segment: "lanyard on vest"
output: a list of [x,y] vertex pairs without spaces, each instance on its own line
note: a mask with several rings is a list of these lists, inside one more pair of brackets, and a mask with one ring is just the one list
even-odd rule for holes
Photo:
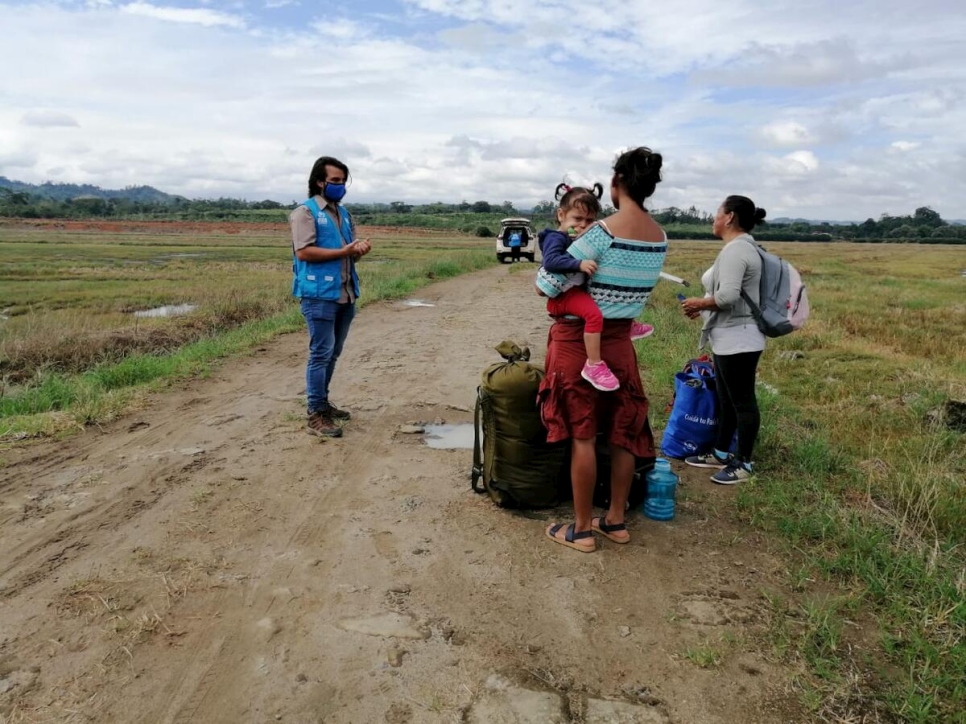
[[[342,209],[340,206],[336,206],[334,215],[335,219],[335,224],[339,230],[339,235],[347,246],[352,243],[352,223],[348,217],[348,212],[344,218],[341,213]],[[321,213],[325,214],[327,206],[321,209]],[[346,227],[349,226],[349,236],[346,236]]]
[[[333,216],[343,242],[347,245],[352,244],[351,231],[351,219],[347,211],[344,218],[340,212],[342,208],[337,205]],[[304,204],[311,212],[313,208],[317,210],[318,214],[325,214],[327,206],[320,206],[314,198],[311,198]],[[312,212],[313,220],[316,224],[317,230],[320,223],[315,212]],[[348,226],[349,237],[346,236],[347,231],[345,226]],[[318,243],[318,233],[316,243]]]
[[[351,220],[349,219],[347,214],[345,219],[340,213],[341,207],[336,206],[335,215],[337,218],[337,225],[342,239],[346,245],[350,245],[352,243],[351,232]],[[349,237],[346,236],[346,226],[349,226]],[[325,213],[325,209],[323,209],[323,213]]]

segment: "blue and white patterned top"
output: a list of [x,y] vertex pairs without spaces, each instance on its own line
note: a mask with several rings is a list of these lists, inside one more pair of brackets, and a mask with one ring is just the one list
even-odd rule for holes
[[[635,319],[641,314],[660,275],[668,248],[666,233],[662,242],[645,242],[615,237],[600,220],[590,227],[569,246],[568,253],[580,260],[592,260],[598,262],[598,269],[587,284],[588,291],[600,309],[605,319]],[[550,273],[541,269],[537,277],[537,287],[549,297],[556,297],[565,290],[568,275]]]

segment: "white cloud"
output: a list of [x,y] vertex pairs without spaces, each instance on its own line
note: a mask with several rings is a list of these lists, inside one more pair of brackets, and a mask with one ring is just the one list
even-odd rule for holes
[[32,110],[25,113],[21,119],[21,123],[26,126],[45,127],[77,127],[80,125],[74,117],[66,113],[56,111],[44,110]]
[[38,158],[37,154],[31,151],[25,149],[6,152],[0,149],[0,173],[4,168],[17,169],[29,169],[36,165]]
[[790,46],[776,46],[752,44],[743,53],[724,68],[698,74],[698,79],[740,87],[802,87],[851,83],[880,77],[912,61],[907,57],[893,58],[887,64],[865,57],[860,57],[849,40],[840,39],[821,41]]
[[798,146],[811,143],[815,140],[809,129],[800,123],[793,121],[776,121],[761,128],[760,135],[768,143],[779,146]]
[[310,27],[321,37],[330,39],[339,42],[361,40],[369,35],[368,30],[360,24],[344,18],[328,18],[312,22]]
[[914,150],[921,146],[920,142],[902,141],[896,141],[891,144],[890,148],[900,152],[906,152]]
[[814,173],[819,167],[819,160],[813,152],[809,151],[797,151],[787,155],[781,160],[782,164],[788,172],[797,175]]
[[239,16],[203,8],[186,8],[158,6],[142,2],[135,2],[121,6],[121,11],[128,14],[142,16],[177,23],[187,23],[196,24],[208,27],[213,26],[224,26],[234,28],[245,28],[245,20]]
[[448,45],[465,51],[491,53],[507,48],[514,40],[513,34],[501,33],[498,29],[482,23],[471,23],[459,27],[442,30],[438,34],[439,39]]
[[[300,198],[313,159],[324,152],[342,157],[352,168],[351,200],[509,200],[524,205],[548,198],[566,172],[581,182],[606,181],[618,149],[645,143],[664,153],[665,177],[651,206],[692,206],[712,211],[729,192],[749,195],[773,216],[856,218],[906,212],[927,203],[949,218],[966,218],[966,147],[961,130],[966,124],[966,18],[950,0],[925,0],[915,7],[899,0],[859,0],[846,6],[831,0],[776,0],[766,8],[749,0],[627,0],[600,13],[579,0],[402,0],[407,11],[388,17],[382,1],[360,0],[341,9],[281,9],[281,0],[243,4],[235,0],[207,0],[189,8],[139,2],[30,4],[33,0],[0,0],[0,65],[31,68],[30,75],[5,75],[0,117],[0,173],[27,181],[62,180],[116,187],[144,182],[176,194],[288,199]],[[43,113],[84,121],[60,131]]]

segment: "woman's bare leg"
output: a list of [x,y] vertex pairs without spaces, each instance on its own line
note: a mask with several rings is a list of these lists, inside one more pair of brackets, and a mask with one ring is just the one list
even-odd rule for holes
[[572,439],[571,475],[575,516],[575,532],[581,532],[591,529],[591,520],[593,509],[593,495],[597,475],[595,439]]
[[[625,522],[626,507],[629,496],[636,464],[635,456],[627,449],[611,445],[611,485],[610,506],[605,518],[608,524],[616,524]],[[575,488],[575,505],[576,503],[576,486]]]

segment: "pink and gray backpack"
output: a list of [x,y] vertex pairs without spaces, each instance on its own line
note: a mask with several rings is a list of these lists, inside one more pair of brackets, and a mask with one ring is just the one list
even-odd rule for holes
[[805,286],[798,271],[791,264],[774,254],[767,252],[758,245],[753,244],[762,261],[762,270],[759,291],[760,304],[756,305],[743,289],[741,295],[749,306],[760,330],[766,337],[780,337],[802,328],[809,316],[810,308]]

